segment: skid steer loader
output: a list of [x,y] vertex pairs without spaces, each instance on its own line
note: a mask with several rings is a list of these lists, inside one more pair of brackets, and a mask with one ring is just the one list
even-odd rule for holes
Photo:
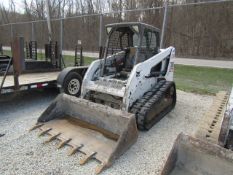
[[62,140],[58,148],[67,145],[72,147],[70,154],[80,151],[86,155],[79,164],[83,164],[92,158],[97,159],[100,163],[95,172],[99,173],[105,168],[109,167],[113,162],[117,158],[136,142],[138,134],[138,130],[148,130],[163,117],[174,108],[176,101],[176,89],[173,80],[175,48],[171,47],[164,49],[159,49],[159,37],[160,31],[155,27],[142,23],[134,22],[136,23],[124,23],[110,24],[106,26],[107,38],[106,46],[103,59],[95,60],[89,67],[84,77],[81,92],[81,97],[78,98],[64,94],[60,94],[42,114],[39,118],[37,123],[31,130],[38,128],[42,131],[39,135],[47,134],[51,136],[46,142],[56,139]]
[[233,109],[233,88],[230,96],[225,92],[219,92],[216,96],[214,101],[212,105],[206,114],[200,122],[200,126],[194,136],[189,136],[182,133],[178,137],[175,142],[162,171],[161,175],[181,175],[185,174],[194,175],[218,175],[222,174],[227,175],[233,175]]

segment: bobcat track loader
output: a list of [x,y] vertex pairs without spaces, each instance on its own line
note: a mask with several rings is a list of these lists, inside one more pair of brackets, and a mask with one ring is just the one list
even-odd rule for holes
[[182,133],[177,138],[170,153],[162,171],[161,175],[183,175],[187,174],[192,175],[233,175],[233,88],[230,96],[225,92],[219,92],[216,96],[212,105],[203,118],[200,122],[200,126],[194,136],[189,136]]
[[93,158],[99,161],[100,163],[95,172],[99,173],[105,168],[109,167],[113,162],[117,158],[136,142],[138,134],[138,130],[148,130],[163,117],[174,108],[176,101],[176,89],[173,80],[175,48],[171,47],[164,49],[159,49],[160,33],[158,29],[152,26],[141,23],[119,23],[106,26],[107,40],[103,58],[92,62],[87,71],[82,82],[81,97],[79,98],[64,94],[60,94],[42,114],[39,118],[37,123],[32,129],[41,129],[40,135],[48,134],[50,137],[46,142],[56,139],[61,140],[59,148],[65,145],[71,146],[72,148],[69,154],[73,154],[78,151],[85,154],[84,158],[80,161],[80,165],[86,163],[89,159]]

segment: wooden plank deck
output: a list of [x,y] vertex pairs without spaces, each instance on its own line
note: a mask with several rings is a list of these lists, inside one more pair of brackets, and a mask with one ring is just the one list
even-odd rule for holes
[[[61,72],[57,71],[59,72],[49,72],[37,73],[33,73],[23,74],[19,76],[19,85],[23,85],[35,83],[45,82],[52,81],[56,80],[58,75]],[[14,86],[14,80],[13,75],[8,75],[5,80],[3,87],[4,88]],[[2,82],[3,76],[0,76],[0,83]]]

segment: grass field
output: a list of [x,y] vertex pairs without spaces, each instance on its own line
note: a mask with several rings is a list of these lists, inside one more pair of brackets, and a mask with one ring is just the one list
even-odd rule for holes
[[[217,68],[201,67],[191,66],[175,65],[175,75],[174,73],[177,89],[179,89],[185,91],[197,93],[202,94],[214,94],[219,91],[222,90],[230,90],[233,84],[233,69],[225,69]],[[66,55],[64,55],[64,60],[66,67],[69,66],[73,66],[74,64],[74,56]],[[84,57],[84,63],[85,65],[89,65],[94,59],[89,57]],[[44,54],[42,53],[38,53],[38,59],[40,60],[44,59]],[[11,51],[4,51],[4,55],[5,54],[11,55]]]
[[204,94],[214,94],[219,91],[222,90],[230,90],[233,84],[233,69],[210,68],[208,67],[200,67],[190,66],[176,65],[175,68],[175,81],[178,89],[186,91]]
[[[74,64],[74,56],[66,55],[63,56],[63,57],[66,67],[69,66],[73,66]],[[89,65],[94,59],[90,57],[84,57],[84,63],[85,65]]]

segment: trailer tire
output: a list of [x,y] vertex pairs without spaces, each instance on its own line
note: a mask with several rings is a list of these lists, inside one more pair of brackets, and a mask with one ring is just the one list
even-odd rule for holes
[[66,94],[78,97],[81,93],[82,78],[81,75],[76,72],[71,72],[65,77],[62,89],[65,94],[66,92]]

